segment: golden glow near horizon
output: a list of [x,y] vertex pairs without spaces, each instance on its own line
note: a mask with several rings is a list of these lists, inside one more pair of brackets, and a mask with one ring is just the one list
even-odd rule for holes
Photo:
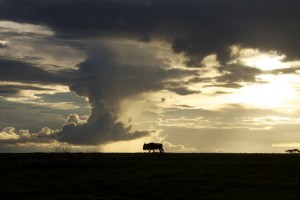
[[282,76],[275,76],[271,75],[263,78],[263,79],[269,82],[265,84],[255,84],[249,85],[242,87],[236,95],[234,100],[237,103],[241,103],[250,105],[254,107],[261,108],[278,108],[282,106],[284,107],[290,101],[297,97],[296,90],[290,85],[288,81],[282,80]]

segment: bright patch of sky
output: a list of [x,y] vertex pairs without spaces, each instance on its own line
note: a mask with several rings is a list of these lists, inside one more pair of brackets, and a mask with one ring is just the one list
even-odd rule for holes
[[0,50],[0,57],[7,58],[16,59],[31,63],[40,68],[55,71],[65,69],[74,69],[76,64],[77,64],[85,59],[84,53],[75,48],[71,47],[63,40],[54,39],[55,33],[50,29],[44,26],[28,24],[24,23],[18,23],[10,21],[0,21],[0,36],[6,40],[0,40],[0,45],[4,46]]

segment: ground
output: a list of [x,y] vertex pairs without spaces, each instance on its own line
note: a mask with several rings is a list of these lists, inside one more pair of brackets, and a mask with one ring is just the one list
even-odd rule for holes
[[300,155],[282,154],[185,154],[167,153],[163,154],[145,153],[120,154],[114,153],[33,153],[29,154],[0,154],[0,200],[9,199],[232,199],[256,199],[272,199],[300,199]]

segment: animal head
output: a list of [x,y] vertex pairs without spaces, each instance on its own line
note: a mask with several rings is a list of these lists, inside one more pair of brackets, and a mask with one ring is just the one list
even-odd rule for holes
[[147,149],[147,145],[148,144],[144,143],[143,148],[143,150],[146,150]]

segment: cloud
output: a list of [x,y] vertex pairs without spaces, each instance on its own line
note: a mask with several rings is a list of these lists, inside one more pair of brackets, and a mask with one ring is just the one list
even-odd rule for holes
[[66,1],[54,1],[50,0],[41,2],[30,0],[25,2],[20,0],[1,0],[0,19],[36,24],[44,24],[56,31],[58,36],[63,37],[83,38],[92,36],[133,38],[140,41],[163,40],[171,44],[174,52],[183,53],[188,57],[187,64],[194,66],[200,66],[201,61],[205,56],[216,53],[219,60],[223,63],[229,60],[230,54],[228,48],[232,45],[239,44],[246,47],[264,50],[275,50],[286,54],[288,59],[299,58],[300,49],[298,44],[299,26],[299,13],[297,9],[299,2],[295,0],[287,0],[283,6],[282,1],[276,0],[271,2],[256,0],[249,2],[242,2],[238,0],[224,1],[214,1],[206,0],[202,1],[192,0],[183,1],[179,0],[137,1],[116,1],[112,0],[83,2],[83,0]]
[[24,90],[28,90],[41,91],[51,91],[51,89],[47,88],[38,87],[36,86],[20,85],[0,85],[0,96],[15,96],[20,95],[20,92]]
[[6,43],[0,42],[0,48],[7,48],[8,46]]
[[70,114],[68,117],[68,119],[66,123],[67,124],[74,123],[72,124],[79,125],[84,123],[84,120],[81,120],[79,116],[76,114]]
[[48,127],[54,129],[61,129],[62,125],[66,122],[65,116],[75,112],[81,116],[88,115],[90,110],[89,108],[83,107],[78,108],[77,104],[70,106],[63,103],[56,103],[44,102],[34,103],[34,101],[30,102],[29,100],[21,100],[21,97],[15,98],[19,101],[9,101],[4,98],[0,98],[0,108],[1,112],[0,119],[0,129],[7,127],[14,127],[17,129],[27,129],[31,131],[36,132],[44,127]]
[[1,60],[0,58],[0,80],[3,81],[18,82],[29,83],[50,84],[54,84],[69,85],[72,81],[73,78],[74,80],[74,72],[72,71],[61,71],[59,72],[47,71],[38,67],[37,67],[30,63],[22,61],[20,61],[12,59],[6,59],[2,58]]
[[17,130],[13,127],[4,127],[0,132],[0,151],[3,152],[55,152],[57,146],[61,145],[71,147],[73,152],[96,152],[100,149],[95,146],[89,146],[85,145],[85,146],[72,145],[65,143],[57,141],[57,134],[58,130],[53,130],[49,128],[45,127],[40,130],[41,131],[32,132],[28,130]]
[[238,82],[256,82],[256,78],[255,77],[260,74],[261,74],[261,70],[260,70],[256,68],[250,67],[240,64],[227,64],[218,68],[219,70],[222,74],[221,76],[217,77],[217,81],[220,82],[225,83],[223,82],[230,84]]
[[299,66],[295,67],[291,67],[282,69],[277,69],[269,71],[274,74],[281,74],[279,73],[286,74],[294,74],[299,72],[300,68]]
[[202,93],[199,91],[191,90],[187,88],[183,87],[180,87],[176,88],[170,88],[169,90],[174,92],[180,95],[186,95],[195,94]]
[[169,143],[171,142],[164,141],[163,143],[163,147],[166,153],[167,152],[190,152],[188,153],[194,152],[192,153],[201,152],[205,152],[204,148],[203,150],[202,148],[200,152],[198,149],[189,147],[186,147],[182,145],[176,145]]
[[105,113],[98,116],[92,121],[91,117],[89,118],[87,123],[83,124],[77,124],[70,121],[75,120],[68,118],[70,123],[66,124],[63,128],[58,134],[58,140],[63,142],[67,142],[72,144],[91,145],[96,145],[103,144],[115,141],[122,141],[131,140],[149,135],[149,131],[137,131],[131,132],[131,127],[126,127],[123,123],[118,121],[109,114]]
[[12,127],[5,127],[0,133],[0,144],[10,144],[27,143],[31,142],[36,143],[47,143],[55,141],[55,135],[57,131],[53,130],[52,130],[47,127],[42,128],[42,130],[36,133],[30,133],[29,130],[22,130],[16,131],[16,129]]
[[[88,99],[91,110],[91,114],[85,124],[68,123],[63,128],[59,135],[61,141],[79,144],[103,144],[108,142],[134,139],[146,136],[151,133],[146,130],[140,131],[136,130],[132,130],[131,126],[125,124],[118,119],[120,112],[120,103],[127,98],[144,93],[163,90],[169,90],[181,95],[188,95],[196,92],[183,87],[184,83],[178,83],[178,79],[197,74],[197,70],[174,69],[170,68],[164,61],[156,57],[153,53],[149,52],[137,43],[126,44],[125,47],[134,47],[129,51],[119,53],[117,48],[121,45],[124,49],[124,44],[108,43],[104,43],[95,41],[96,45],[93,49],[91,45],[86,60],[78,65],[78,78],[74,83],[70,85],[70,89],[79,95]],[[125,57],[126,61],[122,61],[123,57]]]
[[0,21],[0,34],[4,33],[8,34],[5,36],[12,35],[19,35],[24,37],[25,36],[34,35],[42,37],[45,37],[54,35],[53,31],[52,31],[48,28],[44,26],[37,25],[24,23],[20,23],[9,21],[7,21],[3,20],[5,21]]
[[23,23],[10,21],[0,21],[0,56],[8,59],[26,62],[32,64],[36,67],[49,71],[57,71],[65,69],[72,69],[76,64],[84,59],[84,53],[71,45],[69,45],[66,41],[59,38],[55,37],[53,30],[44,25],[35,25],[27,23]]
[[[218,87],[223,88],[221,87],[226,88],[240,88],[244,86],[242,85],[237,83],[231,82],[233,83],[220,83],[209,85],[204,86],[207,87]],[[224,76],[222,77],[218,77],[218,79],[219,81],[228,79],[228,77],[224,77]],[[216,94],[225,94],[229,92],[221,91],[217,91]],[[226,74],[225,76],[227,76]]]
[[[297,130],[296,127],[299,121],[299,116],[281,113],[280,112],[268,109],[259,109],[249,108],[239,105],[228,105],[224,107],[217,110],[209,110],[203,109],[175,107],[171,109],[165,109],[163,113],[160,116],[162,121],[158,122],[159,126],[167,127],[180,128],[184,128],[199,129],[199,131],[205,129],[232,130],[236,129],[240,129],[259,130],[263,131],[272,130],[277,130],[294,127],[293,129]],[[282,132],[291,132],[291,130],[282,130]]]
[[292,143],[280,143],[272,144],[273,147],[300,147],[300,143],[294,142],[290,142]]
[[17,139],[20,137],[15,133],[14,132],[15,129],[12,127],[7,127],[3,129],[0,133],[0,139],[2,140]]
[[[31,83],[43,85],[56,84],[69,86],[71,91],[75,92],[80,96],[88,99],[91,110],[91,114],[85,123],[74,123],[75,116],[64,126],[58,135],[60,141],[78,144],[93,145],[105,143],[112,141],[127,140],[145,136],[149,134],[149,131],[143,131],[133,130],[130,126],[120,122],[118,118],[119,112],[119,104],[126,98],[143,93],[164,90],[169,90],[181,95],[185,95],[192,94],[196,92],[186,88],[185,83],[178,82],[179,79],[197,75],[197,70],[175,69],[166,64],[164,60],[159,58],[145,47],[140,47],[139,42],[134,42],[126,44],[108,41],[94,40],[96,41],[83,41],[80,47],[86,50],[87,59],[77,65],[77,70],[73,69],[67,70],[49,70],[36,63],[32,63],[31,59],[24,61],[16,59],[4,59],[0,60],[0,77],[3,81],[12,82]],[[54,101],[60,101],[65,98],[63,94],[55,94],[51,97],[44,93],[40,94],[35,94],[36,100],[31,102],[40,104],[44,101],[50,103]],[[39,89],[23,86],[14,86],[6,85],[3,89],[3,93],[17,96],[22,90]],[[124,47],[130,48],[130,51],[123,52]],[[21,71],[25,73],[18,73]]]

